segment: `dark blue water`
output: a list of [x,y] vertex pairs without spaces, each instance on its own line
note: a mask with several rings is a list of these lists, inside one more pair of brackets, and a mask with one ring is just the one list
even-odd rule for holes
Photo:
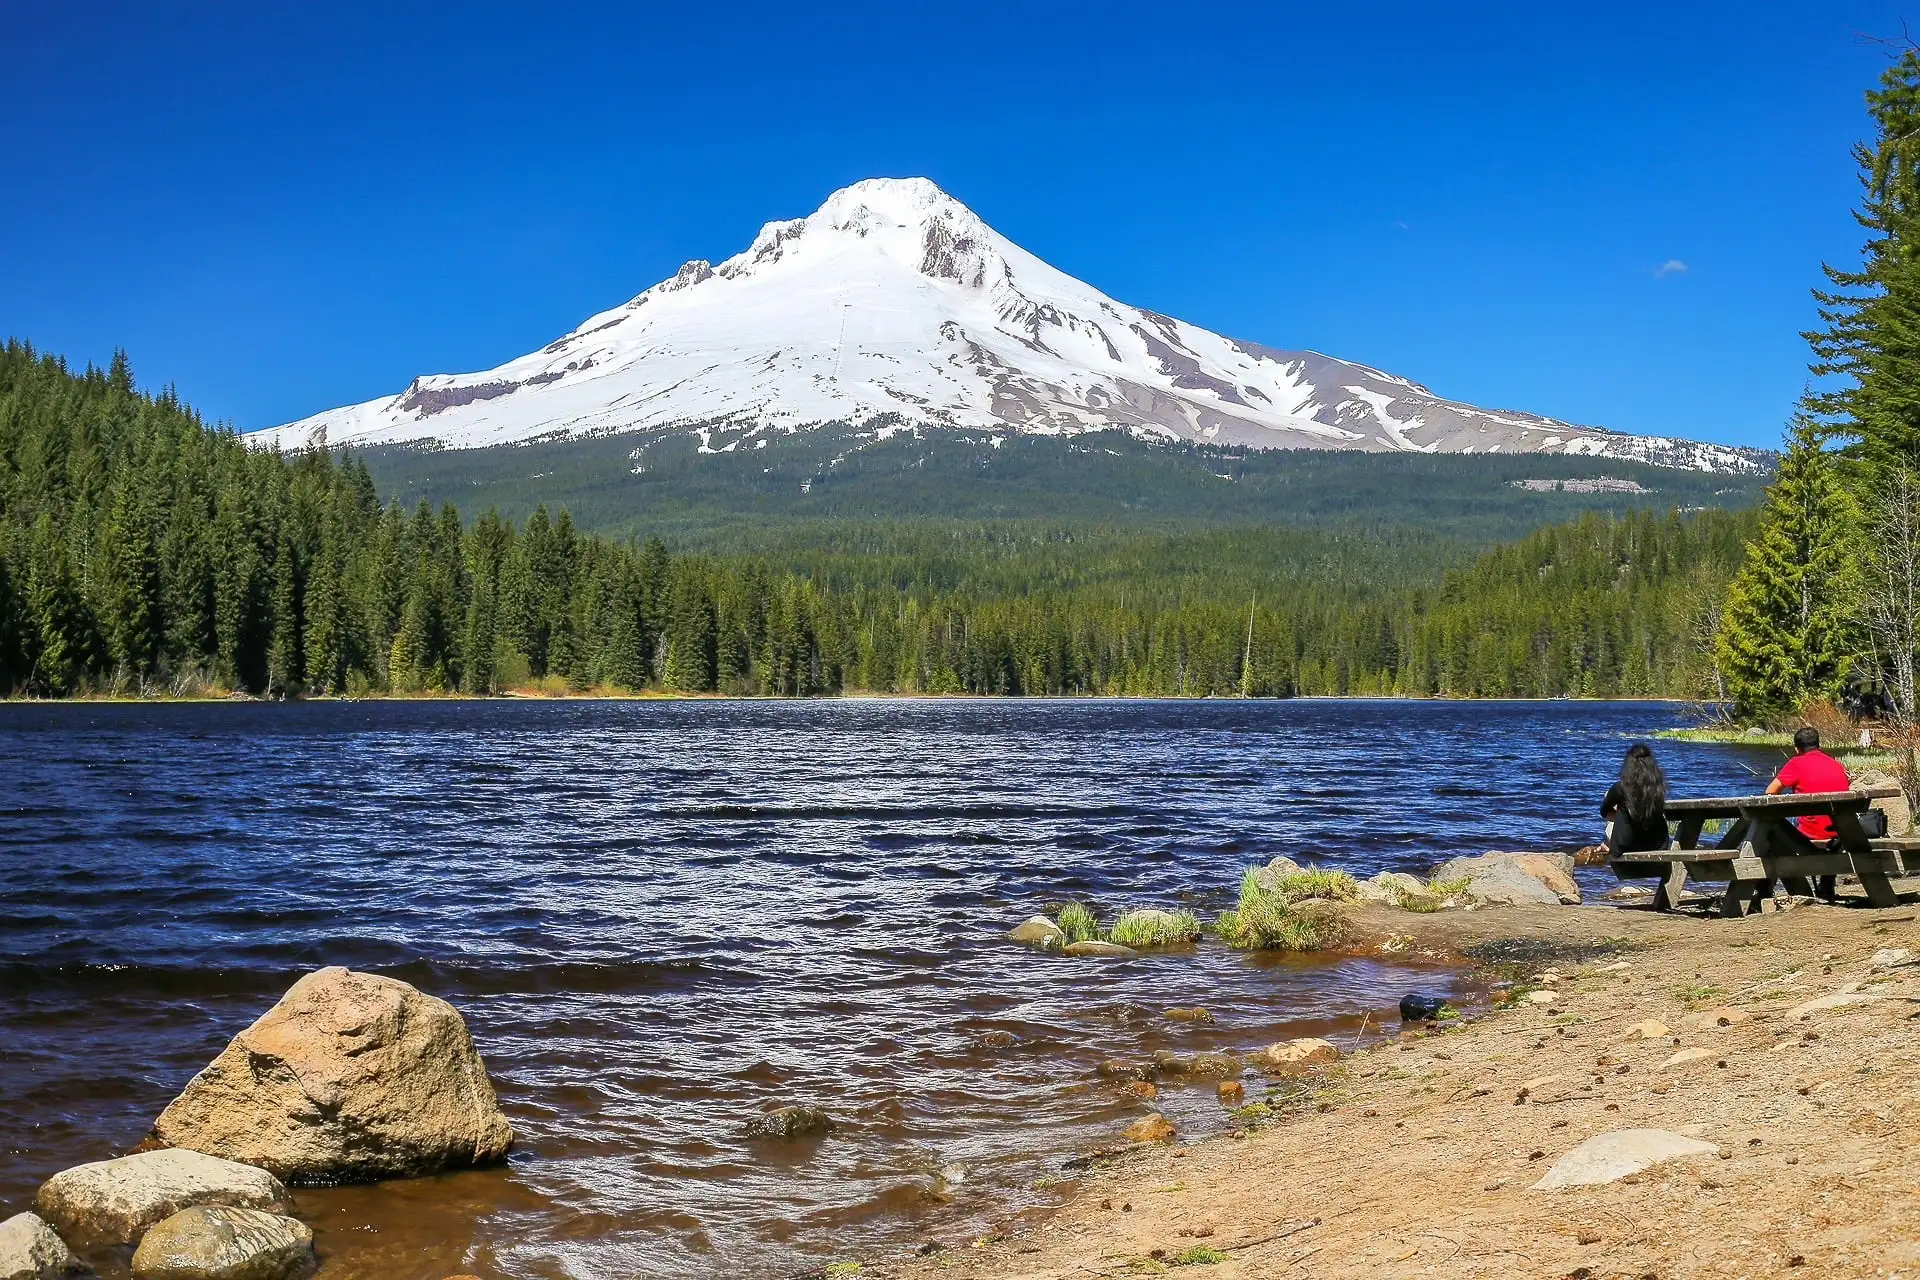
[[[907,1241],[1038,1193],[1024,1187],[1142,1113],[1087,1078],[1097,1060],[1158,1049],[1244,1048],[1385,1014],[1403,990],[1446,988],[1449,975],[1360,960],[1275,960],[1215,948],[1118,964],[1050,958],[1005,945],[999,935],[1044,904],[1227,906],[1243,868],[1281,853],[1369,874],[1491,848],[1567,848],[1597,839],[1596,803],[1630,736],[1677,722],[1679,710],[1659,704],[1213,703],[843,701],[814,703],[624,702],[0,707],[0,1217],[20,1209],[50,1172],[125,1150],[187,1079],[304,970],[335,963],[397,976],[450,1000],[468,1016],[520,1140],[509,1168],[378,1188],[302,1193],[331,1275],[435,1279],[453,1271],[560,1277],[778,1274],[880,1242]],[[825,1105],[840,1127],[820,1143],[774,1147],[742,1136],[743,1120],[768,1103],[792,1100]],[[1752,779],[1735,752],[1663,745],[1676,793],[1745,790]],[[1188,1134],[1222,1123],[1211,1089],[1166,1090],[1160,1102]],[[932,1173],[957,1163],[968,1172],[954,1206],[927,1198]],[[1167,1023],[1162,1009],[1200,1003],[1220,1017],[1213,1027]]]

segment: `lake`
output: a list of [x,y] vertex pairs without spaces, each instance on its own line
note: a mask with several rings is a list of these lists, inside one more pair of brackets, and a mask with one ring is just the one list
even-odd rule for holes
[[[1280,853],[1368,874],[1496,848],[1566,848],[1598,839],[1597,804],[1629,737],[1680,722],[1683,709],[1661,703],[813,701],[0,705],[0,1218],[26,1207],[38,1182],[69,1164],[123,1153],[194,1073],[306,970],[334,963],[402,978],[454,1003],[468,1018],[519,1140],[507,1167],[381,1187],[301,1191],[329,1276],[432,1280],[460,1271],[552,1278],[786,1274],[875,1245],[963,1239],[986,1216],[1048,1198],[1033,1186],[1143,1113],[1088,1079],[1104,1057],[1256,1046],[1286,1036],[1378,1027],[1404,991],[1453,991],[1453,973],[1365,960],[1244,956],[1218,947],[1121,963],[1048,957],[1004,943],[1005,930],[1050,903],[1189,906],[1207,915],[1231,903],[1242,869]],[[1676,794],[1751,790],[1762,753],[1660,743]],[[788,1100],[825,1106],[838,1126],[825,1140],[782,1145],[744,1136],[747,1117]],[[1212,1089],[1167,1090],[1160,1101],[1186,1135],[1225,1123]],[[1214,1026],[1167,1022],[1162,1010],[1195,1004],[1215,1011]],[[942,1169],[951,1204],[929,1195]]]

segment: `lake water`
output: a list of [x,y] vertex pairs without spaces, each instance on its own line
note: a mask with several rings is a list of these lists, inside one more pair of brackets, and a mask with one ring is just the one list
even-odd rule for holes
[[[1122,963],[1047,958],[1002,942],[1004,930],[1048,903],[1227,906],[1243,868],[1279,853],[1353,870],[1423,870],[1453,852],[1574,846],[1598,838],[1595,805],[1629,737],[1678,722],[1680,709],[1659,704],[1497,703],[838,701],[813,703],[595,702],[0,707],[0,1218],[25,1207],[39,1181],[71,1163],[121,1154],[190,1077],[305,970],[334,963],[400,977],[451,1001],[468,1017],[519,1139],[507,1168],[377,1187],[300,1192],[331,1277],[435,1280],[457,1270],[521,1277],[783,1275],[878,1244],[961,1240],[986,1215],[1047,1198],[1031,1185],[1143,1113],[1088,1078],[1103,1057],[1255,1046],[1289,1035],[1377,1027],[1405,990],[1448,991],[1449,973],[1376,963],[1244,956],[1215,947]],[[1676,793],[1748,790],[1759,757],[1722,749],[1662,745]],[[786,1145],[746,1138],[743,1123],[767,1104],[821,1104],[839,1121],[827,1139]],[[1211,1088],[1166,1089],[1160,1101],[1185,1134],[1224,1123]],[[1169,1023],[1161,1011],[1193,1004],[1216,1011],[1215,1026]],[[927,1196],[936,1170],[966,1170],[948,1205]]]

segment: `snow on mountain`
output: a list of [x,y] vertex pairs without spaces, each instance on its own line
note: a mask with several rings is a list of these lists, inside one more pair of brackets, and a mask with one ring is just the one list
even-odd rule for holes
[[925,178],[867,180],[835,192],[812,216],[767,224],[746,250],[716,266],[698,259],[620,307],[600,313],[545,348],[482,373],[421,376],[399,394],[251,434],[252,442],[289,448],[434,440],[453,448],[572,436],[726,425],[755,432],[880,418],[929,425],[1063,434],[1118,427],[1151,436],[1262,448],[1332,448],[1387,451],[1546,453],[1626,459],[1697,469],[1751,471],[1763,466],[1758,454],[1716,445],[1630,435],[1446,400],[1406,379],[1315,353],[1275,351],[1120,303],[1018,248]]

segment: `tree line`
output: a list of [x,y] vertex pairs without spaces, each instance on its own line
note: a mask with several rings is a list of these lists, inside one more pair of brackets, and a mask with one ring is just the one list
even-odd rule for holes
[[510,689],[708,692],[799,697],[844,691],[1175,696],[1693,694],[1706,688],[1712,664],[1698,601],[1718,596],[1750,530],[1745,515],[1592,514],[1500,548],[1448,573],[1399,582],[1387,565],[1424,561],[1390,544],[1285,530],[1038,540],[985,528],[936,559],[925,529],[897,528],[874,535],[906,556],[814,547],[785,555],[670,553],[661,541],[596,537],[542,508],[518,525],[490,511],[468,521],[452,506],[382,504],[365,462],[318,451],[289,456],[248,449],[232,431],[209,426],[171,391],[139,392],[125,357],[79,372],[17,340],[0,352],[0,689],[36,696],[228,690],[268,697],[423,692],[486,694]]
[[1816,380],[1787,431],[1786,450],[1725,603],[1717,644],[1717,668],[1735,715],[1750,721],[1791,719],[1809,702],[1833,701],[1893,723],[1914,739],[1916,654],[1920,651],[1920,51],[1907,49],[1866,96],[1872,136],[1855,147],[1864,198],[1855,216],[1868,235],[1858,267],[1825,267],[1828,286],[1815,292],[1821,324],[1808,335]]

